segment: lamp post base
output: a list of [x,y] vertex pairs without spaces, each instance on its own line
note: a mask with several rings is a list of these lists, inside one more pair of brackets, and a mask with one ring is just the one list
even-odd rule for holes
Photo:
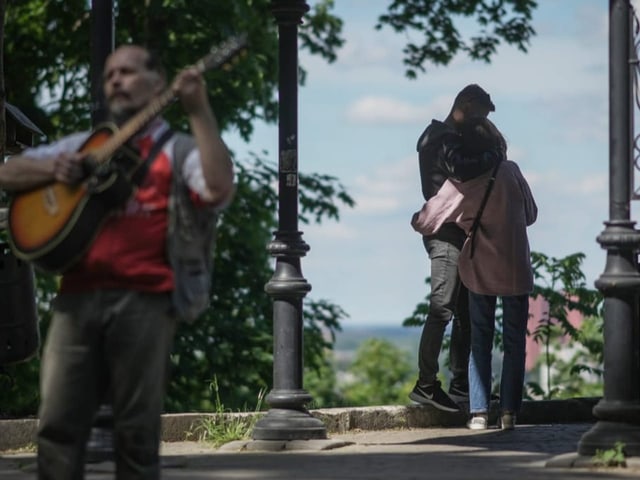
[[640,456],[640,424],[632,424],[619,422],[605,421],[598,421],[593,428],[583,435],[578,445],[578,454],[585,456],[593,456],[599,451],[611,450],[619,441],[623,446],[624,452],[626,456],[633,457]]
[[252,432],[252,438],[255,440],[298,440],[327,439],[326,427],[322,421],[314,417],[307,410],[298,410],[271,408],[265,416],[257,422]]

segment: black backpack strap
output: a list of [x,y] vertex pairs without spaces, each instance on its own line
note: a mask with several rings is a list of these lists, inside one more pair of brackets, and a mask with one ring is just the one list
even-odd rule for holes
[[475,234],[479,226],[482,214],[488,200],[488,198],[495,182],[496,175],[499,167],[502,162],[500,160],[494,168],[488,183],[478,211],[475,218],[471,228],[467,236],[470,237],[471,245],[470,258],[473,258],[474,253],[475,249]]
[[140,185],[144,179],[148,171],[150,165],[160,152],[166,142],[172,137],[174,132],[170,128],[161,134],[161,135],[154,143],[148,153],[144,161],[136,170],[131,179],[132,183],[136,185]]

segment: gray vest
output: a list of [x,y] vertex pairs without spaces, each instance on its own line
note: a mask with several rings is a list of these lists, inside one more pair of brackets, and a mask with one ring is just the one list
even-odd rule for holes
[[168,215],[167,249],[169,261],[174,273],[173,305],[179,319],[190,323],[197,319],[209,306],[215,245],[216,227],[218,217],[217,213],[212,207],[196,208],[189,197],[189,191],[182,174],[184,162],[188,154],[195,146],[195,139],[191,136],[177,131],[175,138],[172,171],[172,186],[169,200]]

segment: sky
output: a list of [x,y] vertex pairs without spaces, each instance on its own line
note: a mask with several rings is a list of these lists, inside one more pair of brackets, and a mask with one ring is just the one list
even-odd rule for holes
[[[299,89],[298,158],[300,172],[334,175],[356,201],[355,208],[343,207],[339,221],[326,221],[320,225],[299,225],[310,251],[301,261],[302,273],[312,288],[308,298],[329,300],[343,308],[350,316],[342,321],[343,327],[401,325],[428,293],[429,262],[420,237],[409,225],[411,215],[423,205],[415,142],[431,119],[445,119],[456,93],[468,83],[478,83],[490,93],[497,109],[490,116],[508,140],[508,157],[518,163],[530,185],[539,208],[538,221],[528,230],[531,249],[556,258],[579,252],[587,255],[582,267],[589,287],[604,272],[606,253],[596,241],[608,217],[608,2],[601,0],[539,0],[532,22],[536,33],[526,54],[510,46],[501,46],[490,64],[475,62],[460,54],[446,67],[431,66],[415,80],[406,79],[401,61],[406,37],[387,29],[375,31],[376,17],[385,12],[390,0],[336,0],[334,12],[344,20],[343,35],[346,41],[332,65],[301,51],[299,63],[307,72],[307,83]],[[278,126],[258,124],[248,144],[231,131],[224,138],[240,162],[250,152],[267,152],[266,157],[277,164]],[[477,26],[466,22],[462,33],[472,35]]]

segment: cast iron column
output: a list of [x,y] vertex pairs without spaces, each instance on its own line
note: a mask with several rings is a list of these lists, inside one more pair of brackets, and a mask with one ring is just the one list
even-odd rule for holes
[[297,98],[298,76],[298,26],[301,22],[302,16],[309,8],[304,0],[272,0],[272,11],[278,24],[279,34],[279,173],[278,230],[267,249],[276,260],[274,274],[264,289],[273,298],[274,346],[273,388],[266,398],[271,410],[255,425],[252,435],[255,440],[289,440],[326,438],[326,429],[322,422],[310,415],[305,406],[311,399],[311,395],[303,389],[303,332],[302,299],[312,288],[301,274],[300,259],[309,249],[298,229],[298,148],[297,119],[298,105]]
[[606,227],[597,240],[607,251],[605,271],[595,283],[604,296],[604,397],[594,408],[594,414],[599,422],[581,438],[578,447],[579,455],[592,456],[599,450],[609,450],[618,442],[623,442],[626,456],[640,456],[640,345],[638,309],[638,289],[640,285],[640,275],[637,268],[637,255],[640,242],[640,233],[634,229],[635,222],[630,221],[630,197],[633,150],[632,139],[633,100],[631,82],[630,57],[631,29],[631,6],[629,0],[610,0],[609,24],[610,128],[610,166],[609,221],[605,222]]
[[[92,0],[91,7],[91,36],[90,43],[91,47],[90,58],[91,118],[93,126],[105,121],[107,116],[106,108],[104,103],[103,84],[103,69],[107,56],[114,50],[114,7],[113,0]],[[87,462],[99,462],[112,459],[114,454],[113,449],[113,412],[111,406],[107,404],[103,404],[95,416],[94,423],[87,445]]]
[[106,108],[104,104],[103,81],[102,75],[105,61],[107,57],[114,49],[114,9],[113,0],[92,0],[91,15],[91,63],[90,68],[91,90],[91,98],[92,102],[91,107],[92,123],[94,126],[106,120]]

